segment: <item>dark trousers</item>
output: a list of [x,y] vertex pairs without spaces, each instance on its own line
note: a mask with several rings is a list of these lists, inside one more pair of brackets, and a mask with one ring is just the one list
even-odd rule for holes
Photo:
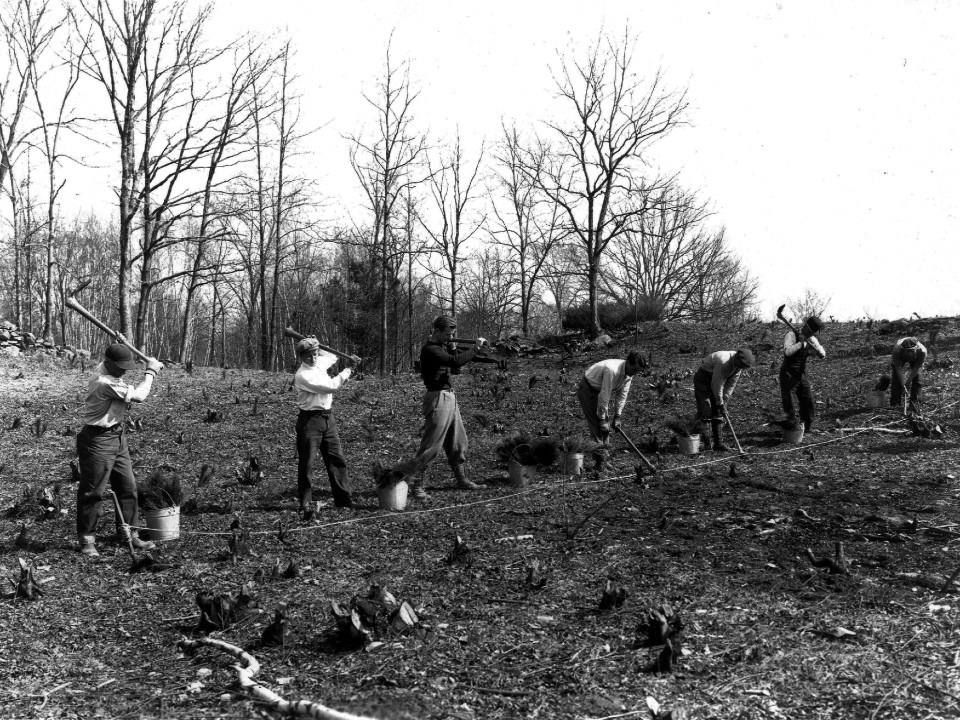
[[794,391],[796,394],[799,407],[799,418],[803,423],[805,431],[810,431],[815,417],[815,400],[812,387],[803,372],[792,371],[782,367],[779,376],[782,403],[785,414],[790,418],[797,417],[793,399]]
[[[902,409],[904,392],[904,387],[897,370],[896,364],[892,366],[890,406]],[[911,381],[910,394],[909,398],[911,406],[915,408],[920,398],[921,387],[920,372]]]
[[600,427],[600,421],[598,415],[598,411],[599,391],[594,389],[588,382],[584,376],[579,383],[577,391],[577,397],[586,420],[588,424],[592,440],[596,442],[602,442],[606,439]]
[[342,448],[335,419],[330,411],[301,411],[298,416],[296,427],[296,439],[298,458],[298,499],[301,509],[308,509],[312,502],[313,468],[318,452],[322,457],[328,476],[335,505],[339,507],[352,505],[351,493],[352,489],[348,475],[346,461]]
[[[711,424],[713,441],[716,445],[721,442],[720,430],[722,423],[718,416],[718,403],[712,392],[712,374],[700,368],[694,376],[694,392],[698,418],[705,424],[709,420]],[[704,447],[710,447],[709,438],[704,437]]]
[[[86,425],[77,436],[77,447],[79,458],[80,478],[77,494],[77,535],[94,536],[101,513],[101,503],[108,484],[117,496],[125,523],[138,526],[138,513],[137,490],[127,443],[122,427],[106,428]],[[121,527],[120,518],[116,518],[117,532]]]

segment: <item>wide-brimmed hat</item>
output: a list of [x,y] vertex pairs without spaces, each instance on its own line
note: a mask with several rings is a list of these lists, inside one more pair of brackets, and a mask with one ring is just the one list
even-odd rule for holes
[[815,334],[821,330],[823,326],[821,319],[817,316],[813,315],[815,316],[811,316],[806,320],[805,325],[809,330],[811,335]]
[[137,367],[134,354],[128,346],[122,343],[113,343],[107,347],[104,355],[104,359],[109,361],[119,368],[126,370],[133,370]]

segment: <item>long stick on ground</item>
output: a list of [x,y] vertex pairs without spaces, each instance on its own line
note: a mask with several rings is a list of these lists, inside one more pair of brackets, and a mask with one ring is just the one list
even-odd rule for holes
[[726,416],[727,424],[738,450],[738,454],[742,455],[746,454],[743,449],[738,439],[733,427],[732,422],[728,413]]
[[234,665],[241,687],[255,698],[271,705],[279,712],[289,715],[302,715],[320,720],[375,720],[367,716],[362,716],[336,710],[315,702],[303,700],[297,701],[288,701],[262,685],[252,678],[260,671],[260,665],[254,656],[244,651],[239,647],[214,638],[201,638],[193,640],[185,639],[179,642],[179,647],[185,651],[193,651],[200,647],[205,646],[221,650],[242,661],[243,665]]
[[621,427],[617,427],[616,430],[627,442],[633,450],[640,458],[648,469],[652,472],[656,473],[657,471],[656,467],[641,453],[639,449],[629,437],[624,432]]

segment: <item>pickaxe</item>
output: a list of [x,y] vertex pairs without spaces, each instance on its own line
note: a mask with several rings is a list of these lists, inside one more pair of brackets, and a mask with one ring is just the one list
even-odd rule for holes
[[623,437],[633,450],[640,458],[645,465],[651,472],[656,473],[657,471],[656,467],[641,453],[639,449],[618,425],[615,430]]
[[[354,362],[356,361],[356,356],[344,353],[326,345],[318,343],[319,349],[334,355],[342,359]],[[298,332],[288,325],[284,330],[284,335],[298,342],[306,338],[307,337]]]
[[802,342],[802,337],[800,331],[782,314],[786,304],[782,304],[777,310],[777,318],[784,322],[794,333],[797,342]]
[[85,308],[76,300],[75,295],[89,284],[89,280],[84,282],[71,292],[65,301],[65,305],[79,314],[94,325],[103,331],[128,347],[138,357],[145,362],[149,362],[151,359],[127,340],[124,336],[111,328],[97,318]]

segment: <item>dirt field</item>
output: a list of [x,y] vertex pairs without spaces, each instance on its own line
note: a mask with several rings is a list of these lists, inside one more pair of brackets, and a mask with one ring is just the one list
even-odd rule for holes
[[[75,552],[75,487],[70,466],[87,372],[39,354],[0,363],[0,526],[0,563],[7,597],[0,605],[0,718],[235,718],[280,716],[238,689],[234,658],[209,647],[188,655],[177,646],[184,637],[199,638],[197,593],[237,594],[246,582],[253,600],[236,623],[208,635],[250,650],[262,666],[257,681],[289,700],[309,700],[352,713],[377,718],[650,718],[646,697],[686,718],[960,718],[960,645],[958,641],[960,442],[960,329],[951,321],[940,327],[926,371],[924,413],[946,432],[940,440],[914,436],[896,411],[865,408],[863,392],[888,370],[890,346],[911,328],[927,343],[927,328],[832,325],[821,335],[829,359],[809,362],[808,373],[818,393],[818,431],[798,446],[782,445],[764,410],[779,414],[777,371],[784,326],[757,324],[731,330],[646,326],[608,352],[573,353],[561,368],[561,352],[511,360],[506,371],[476,365],[457,378],[457,394],[470,437],[472,475],[486,486],[478,492],[454,491],[445,464],[436,462],[427,476],[433,500],[398,514],[378,510],[370,467],[408,457],[417,445],[421,385],[415,376],[355,381],[334,402],[362,507],[348,512],[324,506],[315,525],[296,520],[292,376],[214,368],[169,368],[146,403],[131,410],[143,427],[128,431],[139,478],[166,464],[183,477],[187,497],[179,541],[164,544],[159,568],[131,574],[127,548],[113,544],[110,514],[100,525],[101,560],[88,561]],[[661,469],[637,481],[637,460],[621,438],[599,473],[588,456],[582,478],[542,468],[533,486],[513,488],[493,448],[511,430],[563,435],[586,432],[574,395],[576,381],[589,362],[621,354],[633,342],[653,358],[649,376],[635,379],[624,428]],[[665,415],[693,411],[692,372],[704,350],[733,349],[742,342],[755,347],[759,365],[741,379],[729,410],[746,455],[680,456],[662,424]],[[414,608],[420,622],[403,632],[382,626],[357,647],[342,639],[330,605],[365,596],[377,584]],[[668,672],[662,638],[649,639],[650,609],[679,617]],[[21,573],[18,558],[34,565],[43,596],[33,601],[8,597]],[[287,631],[283,647],[260,642],[279,603],[287,603]],[[43,520],[35,495],[56,483],[62,510]],[[252,487],[236,482],[252,455],[259,459],[265,479]],[[230,554],[232,522],[248,537],[249,554]],[[214,467],[214,478],[199,489],[196,480],[204,463]],[[661,393],[653,387],[661,375],[682,378]],[[223,414],[219,422],[204,422],[210,408]],[[600,610],[605,590],[613,608]],[[37,417],[47,430],[37,438]]]

